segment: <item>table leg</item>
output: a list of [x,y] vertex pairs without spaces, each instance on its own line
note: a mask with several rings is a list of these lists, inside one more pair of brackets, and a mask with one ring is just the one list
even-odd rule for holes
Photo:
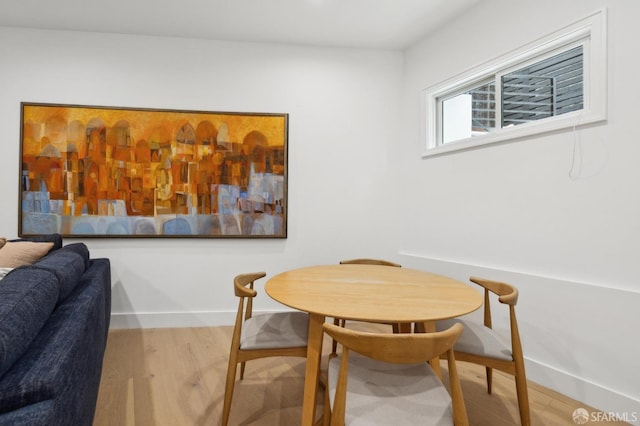
[[302,412],[302,426],[312,426],[314,423],[321,359],[322,353],[323,329],[323,324],[325,321],[325,316],[311,313],[310,316],[305,378],[303,403]]
[[[422,322],[416,323],[414,331],[417,333],[425,333],[436,332],[435,323],[436,322],[430,321],[428,322]],[[429,363],[434,371],[442,381],[442,374],[440,366],[440,358],[435,358],[431,360],[430,359]]]
[[401,333],[411,333],[411,328],[412,324],[410,323],[399,323],[398,326],[398,332]]

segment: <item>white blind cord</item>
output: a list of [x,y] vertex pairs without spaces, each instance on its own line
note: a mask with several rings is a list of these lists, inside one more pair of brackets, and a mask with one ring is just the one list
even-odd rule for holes
[[580,119],[580,115],[578,115],[575,122],[573,126],[573,146],[571,163],[569,171],[569,178],[572,180],[576,180],[580,177],[582,169],[582,155],[580,143],[580,136],[577,128],[579,125]]

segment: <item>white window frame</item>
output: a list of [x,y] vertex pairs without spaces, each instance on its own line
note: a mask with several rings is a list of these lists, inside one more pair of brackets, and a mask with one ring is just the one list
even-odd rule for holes
[[[421,137],[424,149],[422,156],[427,157],[489,145],[496,142],[510,142],[530,136],[563,129],[573,128],[606,120],[607,116],[607,51],[606,28],[606,9],[601,9],[581,20],[526,46],[501,57],[495,59],[430,88],[423,90],[421,110]],[[579,45],[583,46],[583,85],[584,104],[583,109],[510,127],[500,128],[501,118],[496,113],[496,128],[489,133],[442,144],[441,126],[436,124],[441,115],[439,99],[454,95],[491,80],[496,81],[496,105],[499,101],[501,76],[529,63],[536,62]]]

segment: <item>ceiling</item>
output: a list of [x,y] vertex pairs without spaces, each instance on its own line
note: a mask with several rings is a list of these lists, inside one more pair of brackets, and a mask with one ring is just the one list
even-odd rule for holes
[[288,43],[321,46],[402,50],[481,0],[178,0],[0,0],[0,26],[161,36],[182,37],[249,42]]

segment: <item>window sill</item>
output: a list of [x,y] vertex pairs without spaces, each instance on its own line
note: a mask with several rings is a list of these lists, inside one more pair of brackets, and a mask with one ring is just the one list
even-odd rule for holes
[[509,128],[498,129],[485,135],[459,140],[436,146],[427,148],[422,154],[423,158],[438,156],[463,151],[475,149],[497,144],[504,142],[513,142],[519,139],[523,140],[535,136],[540,136],[550,132],[566,130],[575,130],[587,125],[606,121],[606,114],[604,112],[593,112],[577,111],[574,113],[569,113],[539,122],[532,122]]

